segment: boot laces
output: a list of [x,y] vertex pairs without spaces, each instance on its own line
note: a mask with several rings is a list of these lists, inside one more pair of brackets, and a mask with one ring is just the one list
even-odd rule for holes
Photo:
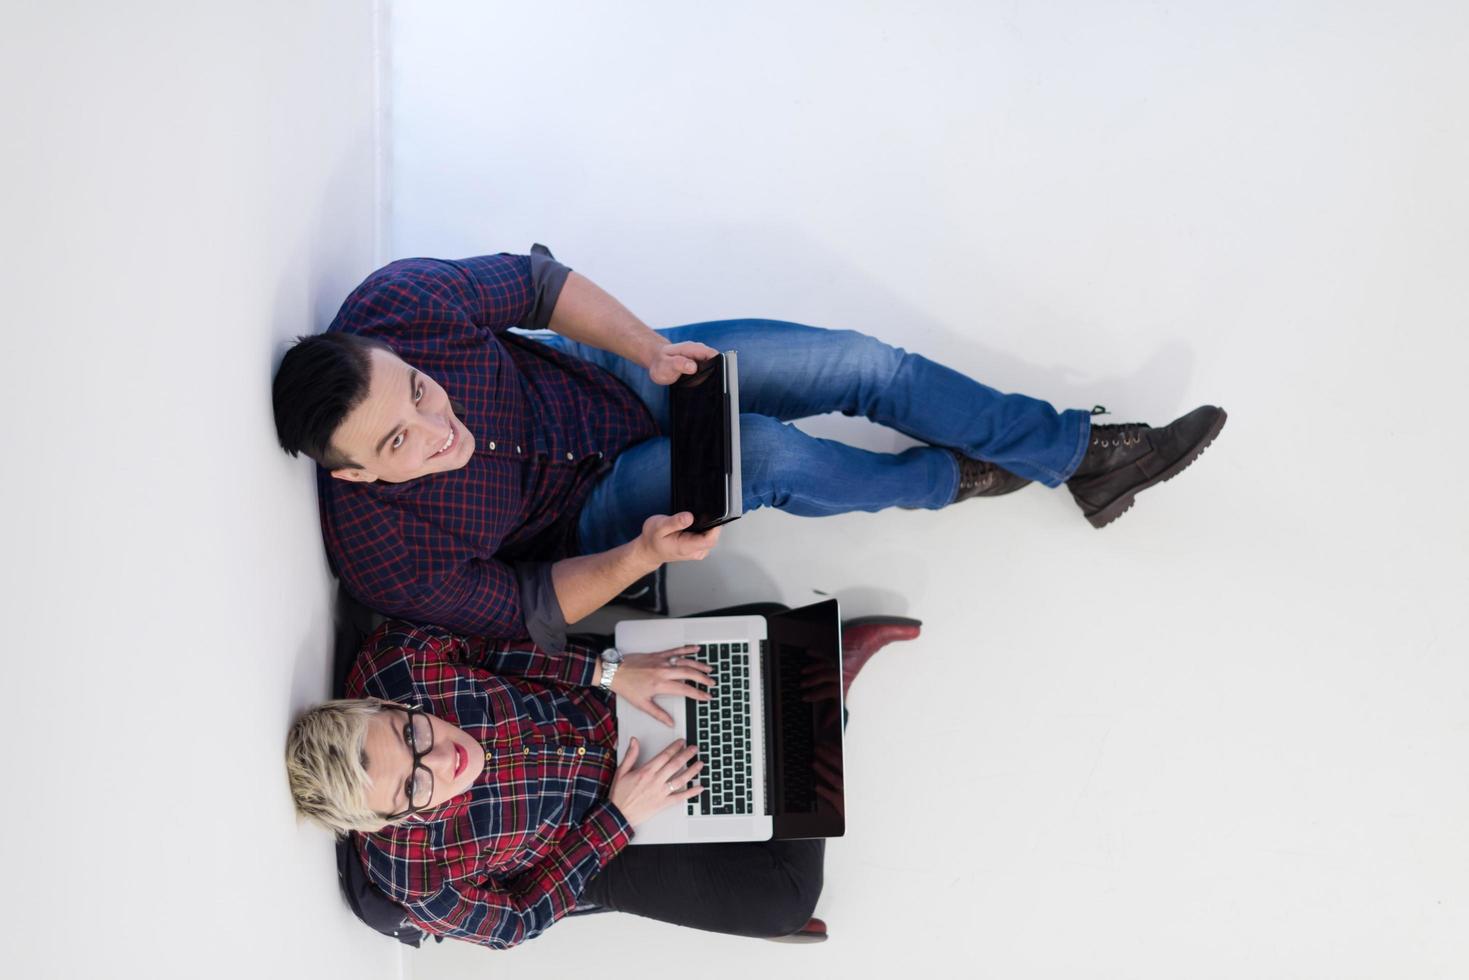
[[983,489],[989,486],[994,481],[996,470],[989,462],[975,460],[965,460],[966,465],[961,466],[959,486],[960,490]]
[[1125,423],[1119,424],[1093,425],[1093,445],[1103,448],[1141,445],[1148,427],[1145,423]]

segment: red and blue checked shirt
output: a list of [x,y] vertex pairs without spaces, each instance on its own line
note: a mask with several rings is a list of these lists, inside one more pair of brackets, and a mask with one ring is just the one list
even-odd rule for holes
[[[555,602],[545,563],[577,554],[576,518],[593,485],[620,451],[658,433],[650,414],[630,389],[602,369],[508,330],[547,323],[555,298],[542,296],[528,256],[502,254],[457,260],[409,259],[395,262],[374,273],[348,297],[329,329],[375,338],[443,386],[476,440],[476,450],[465,467],[399,484],[345,482],[320,469],[318,487],[324,542],[335,571],[355,596],[382,612],[478,635],[516,637],[528,634],[557,649],[561,638],[542,627],[532,603]],[[522,582],[539,583],[537,597],[522,596]],[[566,276],[565,268],[538,255],[541,270],[549,264]]]
[[372,882],[429,932],[503,949],[534,937],[572,909],[587,882],[628,844],[633,830],[607,797],[616,763],[616,728],[609,700],[595,685],[599,671],[594,653],[580,646],[552,655],[523,640],[469,639],[391,619],[369,637],[347,682],[348,697],[375,696],[422,709],[455,724],[480,742],[486,753],[485,769],[468,790],[432,811],[374,833],[354,835],[360,857]]

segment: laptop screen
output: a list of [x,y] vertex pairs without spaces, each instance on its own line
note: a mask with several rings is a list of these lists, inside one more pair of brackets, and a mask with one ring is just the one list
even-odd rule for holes
[[838,602],[833,599],[767,617],[769,641],[766,701],[771,739],[770,799],[775,838],[834,837],[844,834],[844,814],[842,666]]

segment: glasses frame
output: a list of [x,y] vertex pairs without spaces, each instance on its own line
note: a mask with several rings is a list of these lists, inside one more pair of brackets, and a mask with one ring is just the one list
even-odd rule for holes
[[[387,709],[401,711],[408,715],[404,729],[406,733],[405,742],[412,756],[411,778],[415,775],[417,770],[423,770],[428,776],[429,793],[428,800],[432,802],[434,789],[434,775],[431,769],[422,763],[422,759],[433,749],[434,742],[433,725],[429,724],[429,741],[427,747],[420,749],[414,734],[413,720],[415,715],[428,715],[416,708],[397,705],[387,705]],[[408,796],[409,807],[401,812],[386,815],[385,820],[394,821],[428,810],[428,805],[414,807],[410,790]]]

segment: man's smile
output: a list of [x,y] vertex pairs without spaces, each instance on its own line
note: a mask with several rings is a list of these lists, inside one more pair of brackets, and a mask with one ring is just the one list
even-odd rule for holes
[[449,423],[449,433],[444,443],[440,448],[430,455],[430,459],[440,456],[447,452],[452,447],[456,440],[456,435],[452,419]]

